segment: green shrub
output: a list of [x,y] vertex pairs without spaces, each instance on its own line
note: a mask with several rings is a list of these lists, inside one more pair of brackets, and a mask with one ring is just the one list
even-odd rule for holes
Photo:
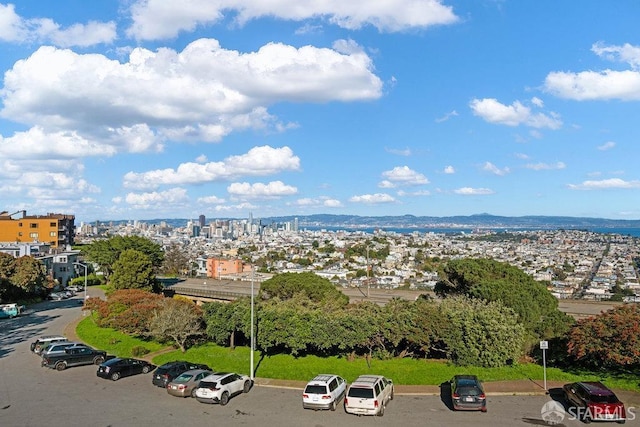
[[142,346],[135,346],[131,348],[131,353],[133,357],[140,357],[145,355],[149,353],[150,351],[146,347]]

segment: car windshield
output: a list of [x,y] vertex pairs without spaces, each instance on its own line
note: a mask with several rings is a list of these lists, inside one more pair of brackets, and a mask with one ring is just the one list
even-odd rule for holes
[[304,392],[308,394],[325,394],[326,392],[326,386],[322,385],[307,385]]
[[193,376],[194,375],[188,374],[182,374],[173,380],[175,381],[173,382],[188,382]]
[[351,387],[348,394],[349,397],[360,398],[374,398],[373,389],[369,388]]

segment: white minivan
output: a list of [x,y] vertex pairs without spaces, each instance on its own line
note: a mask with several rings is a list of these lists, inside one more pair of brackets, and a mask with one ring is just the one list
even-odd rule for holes
[[372,415],[383,416],[388,402],[394,398],[394,388],[392,380],[380,375],[362,375],[355,380],[350,386],[344,401],[344,408],[347,413],[359,415]]
[[303,408],[317,410],[324,409],[328,409],[335,411],[337,405],[344,396],[346,391],[346,380],[338,375],[328,374],[320,374],[313,378],[306,386],[302,394],[303,400]]

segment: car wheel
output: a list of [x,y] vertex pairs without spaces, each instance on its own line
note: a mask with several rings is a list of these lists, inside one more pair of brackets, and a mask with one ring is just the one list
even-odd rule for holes
[[243,391],[243,393],[248,393],[250,391],[251,387],[251,381],[248,380],[244,382]]
[[394,398],[394,391],[393,388],[390,395],[390,399],[388,400],[393,400]]
[[337,410],[336,409],[336,405],[337,406],[336,400],[334,400],[331,404],[330,406],[330,410],[333,411]]
[[196,398],[196,395],[197,387],[194,387],[191,391],[190,395],[192,398]]
[[104,361],[104,357],[100,356],[99,356],[94,359],[94,365],[99,365],[103,363]]
[[121,378],[121,377],[120,373],[116,372],[111,375],[111,379],[114,381],[116,381]]
[[55,365],[56,370],[61,371],[65,370],[67,366],[66,363],[67,362],[60,362]]
[[385,409],[385,405],[383,405],[385,404],[381,405],[380,410],[377,414],[377,416],[381,417],[384,416]]
[[220,405],[224,406],[225,405],[228,403],[229,399],[229,393],[225,391],[222,395],[220,399]]
[[592,421],[590,415],[587,413],[586,413],[583,419],[583,422],[586,424],[590,424]]
[[146,374],[150,372],[150,367],[147,365],[145,365],[142,369],[142,373],[145,374]]

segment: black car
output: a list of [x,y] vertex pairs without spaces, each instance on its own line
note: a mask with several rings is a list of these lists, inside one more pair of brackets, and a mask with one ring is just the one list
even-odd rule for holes
[[100,364],[96,373],[98,377],[109,379],[115,381],[123,377],[140,374],[146,374],[152,371],[156,366],[144,360],[129,358],[113,358]]
[[451,398],[453,409],[458,410],[479,410],[483,412],[487,412],[486,401],[486,397],[481,381],[474,375],[456,375],[450,380],[451,394]]
[[99,365],[107,359],[107,355],[105,351],[97,350],[87,347],[78,347],[65,349],[63,353],[43,357],[41,364],[46,367],[53,368],[59,371],[61,371],[69,367],[93,364]]
[[189,370],[196,369],[212,370],[205,364],[199,364],[186,361],[172,361],[158,367],[153,374],[152,383],[157,386],[166,388],[168,384],[181,374]]

